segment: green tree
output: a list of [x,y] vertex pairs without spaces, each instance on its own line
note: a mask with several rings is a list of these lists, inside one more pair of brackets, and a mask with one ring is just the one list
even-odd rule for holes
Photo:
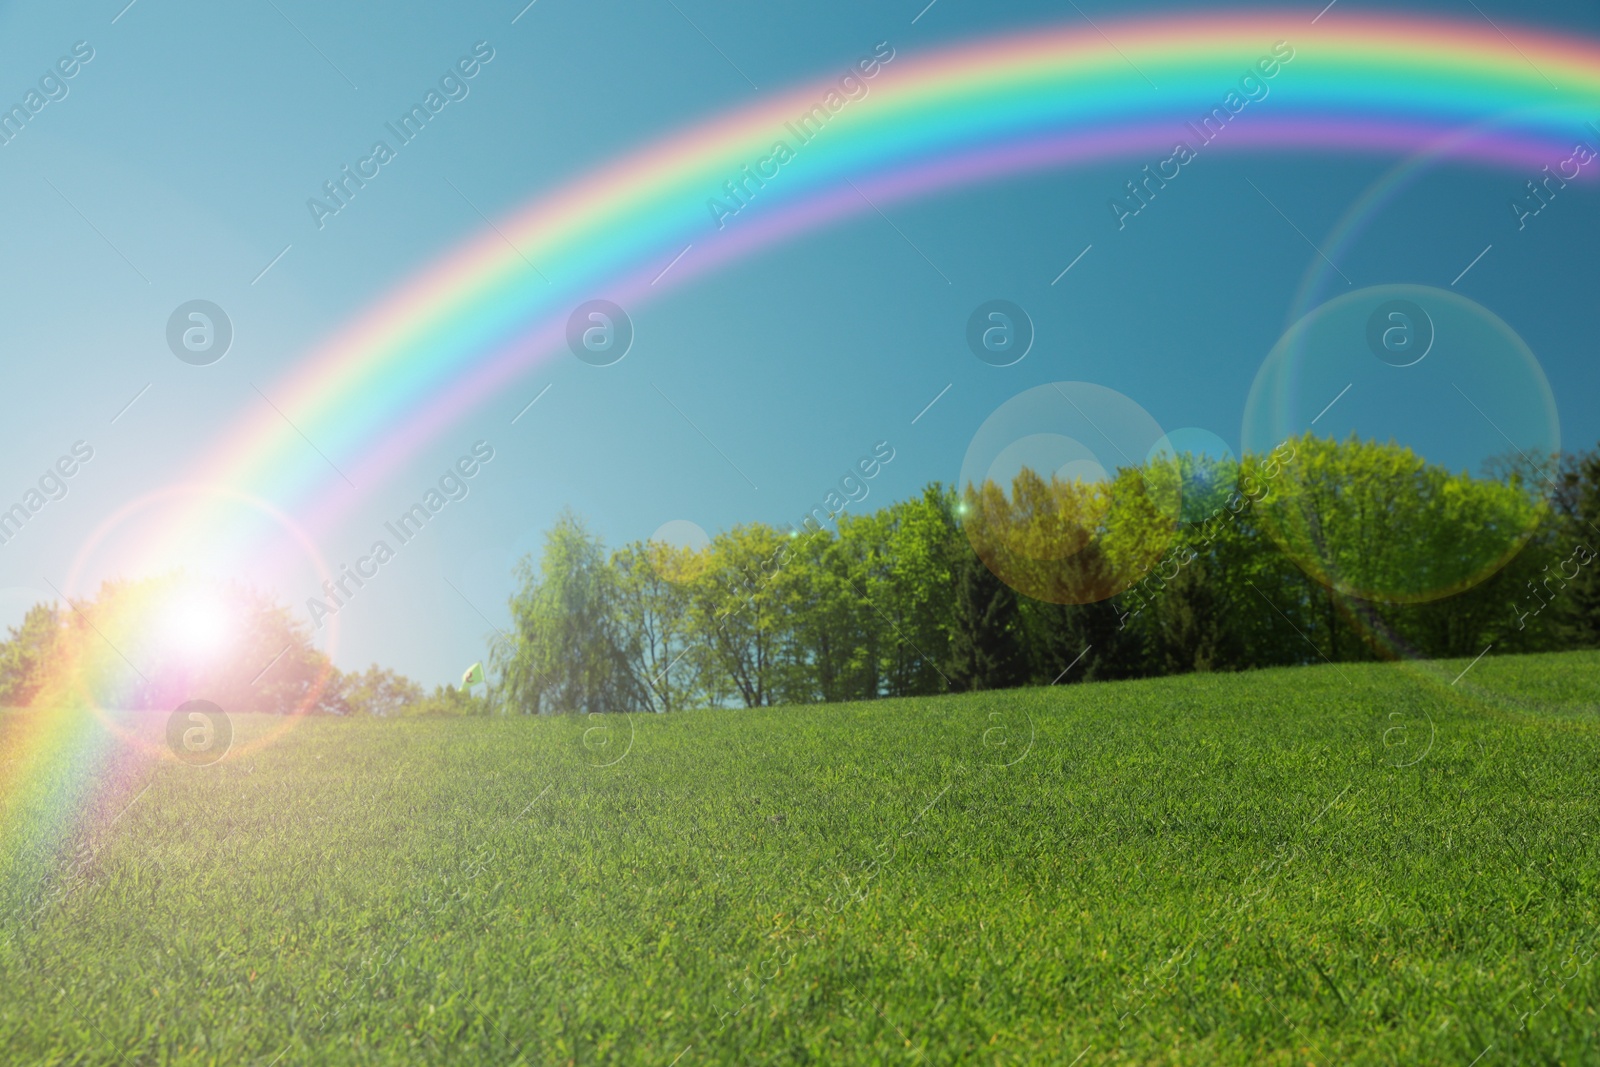
[[363,672],[341,673],[337,686],[339,698],[343,701],[348,714],[388,718],[405,714],[411,706],[420,703],[426,696],[421,685],[391,670],[372,664]]
[[409,717],[422,716],[453,716],[486,715],[491,713],[492,705],[490,697],[467,692],[457,686],[436,685],[433,692],[414,702],[404,705],[401,714]]
[[1244,665],[1246,651],[1237,629],[1232,623],[1238,611],[1224,587],[1221,574],[1209,557],[1197,556],[1190,564],[1181,569],[1157,601],[1153,622],[1155,639],[1149,654],[1159,662],[1159,673],[1203,672],[1238,668]]
[[875,515],[841,517],[838,536],[821,529],[792,537],[790,556],[771,580],[777,583],[785,610],[793,616],[793,624],[786,629],[779,684],[780,698],[789,702],[864,700],[880,696],[878,665],[883,625],[866,596],[867,574],[878,546]]
[[1537,528],[1546,503],[1523,486],[1451,472],[1394,443],[1381,444],[1352,437],[1342,443],[1305,435],[1295,441],[1295,457],[1275,480],[1270,498],[1261,505],[1268,530],[1281,547],[1314,577],[1336,592],[1382,603],[1424,603],[1467,590],[1511,560]]
[[949,661],[957,591],[956,576],[971,548],[957,520],[957,500],[954,492],[936,483],[925,488],[920,498],[893,504],[878,513],[883,516],[882,545],[878,565],[868,578],[873,602],[881,611],[885,640],[894,643],[883,658],[883,685],[886,695],[907,696],[946,692],[951,683],[939,666]]
[[705,554],[652,541],[632,543],[613,554],[611,564],[614,577],[614,603],[623,658],[631,678],[633,692],[639,694],[648,710],[665,713],[687,706],[697,694],[699,660],[689,655],[694,637],[691,623],[692,585],[707,565]]
[[[1600,451],[1591,451],[1566,458],[1561,468],[1555,506],[1560,519],[1555,538],[1557,546],[1554,568],[1559,579],[1565,583],[1554,622],[1559,638],[1568,647],[1600,647]],[[1540,585],[1549,573],[1541,568]]]
[[0,644],[0,706],[20,707],[29,705],[45,684],[50,663],[55,655],[63,624],[58,605],[41,603],[33,606],[27,611],[20,626],[9,628],[9,639]]
[[976,552],[969,551],[959,558],[955,577],[954,616],[952,620],[948,672],[951,687],[955,692],[1005,688],[1022,684],[1026,676],[1026,664],[1021,639],[1017,592],[993,574]]
[[768,706],[778,699],[792,663],[785,658],[792,650],[792,598],[795,588],[793,576],[784,572],[800,553],[793,541],[768,526],[757,523],[737,526],[712,538],[705,572],[694,582],[691,618],[698,647],[703,650],[698,670],[702,672],[702,687],[714,703],[731,696],[748,707]]
[[645,703],[630,671],[618,612],[616,575],[602,544],[572,512],[565,512],[548,534],[539,563],[525,556],[515,572],[520,587],[510,600],[513,634],[494,645],[490,664],[497,675],[496,696],[507,708],[524,714],[622,712],[638,709]]

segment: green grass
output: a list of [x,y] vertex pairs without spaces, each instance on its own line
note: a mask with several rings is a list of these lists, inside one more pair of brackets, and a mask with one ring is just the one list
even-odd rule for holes
[[[911,1063],[1419,1064],[1600,1063],[1600,653],[1482,659],[1453,687],[1466,663],[1309,668],[837,706],[610,718],[610,745],[591,719],[306,721],[278,740],[206,769],[151,759],[119,763],[96,792],[89,821],[66,829],[65,857],[27,897],[13,879],[0,970],[0,1044],[7,1062],[168,1064]],[[45,842],[35,806],[11,803],[12,850]],[[273,722],[240,719],[241,748]]]

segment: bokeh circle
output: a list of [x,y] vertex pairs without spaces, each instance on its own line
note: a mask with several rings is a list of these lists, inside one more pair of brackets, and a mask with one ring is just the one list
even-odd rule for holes
[[[1032,388],[1006,401],[984,421],[968,446],[958,482],[958,513],[970,544],[988,568],[1001,580],[1023,595],[1058,604],[1104,601],[1130,587],[1166,548],[1180,516],[1180,488],[1169,480],[1147,477],[1146,458],[1165,434],[1155,420],[1134,401],[1113,389],[1086,382],[1056,382]],[[1152,538],[1117,539],[1107,533],[1130,521],[1157,532]]]
[[673,584],[689,584],[702,575],[709,565],[710,537],[701,526],[687,519],[675,519],[662,524],[649,536],[648,543],[652,563],[660,576]]
[[1220,436],[1204,428],[1184,427],[1167,432],[1151,448],[1145,459],[1148,468],[1168,467],[1172,472],[1181,493],[1180,520],[1186,523],[1202,522],[1219,512],[1238,483],[1239,467],[1235,452]]
[[[1321,583],[1344,595],[1385,603],[1422,603],[1458,594],[1490,577],[1525,545],[1543,515],[1539,487],[1561,442],[1554,398],[1539,362],[1521,338],[1492,312],[1452,291],[1416,285],[1386,285],[1363,289],[1329,301],[1292,325],[1264,360],[1246,402],[1241,444],[1246,455],[1265,455],[1293,437],[1296,456],[1259,510],[1265,530],[1299,566]],[[1401,306],[1419,309],[1433,328],[1426,359],[1409,349],[1400,363],[1376,357],[1369,341],[1373,319]]]

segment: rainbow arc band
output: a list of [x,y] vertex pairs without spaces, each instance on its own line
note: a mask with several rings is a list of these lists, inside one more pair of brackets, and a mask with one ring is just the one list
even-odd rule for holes
[[[1038,169],[1068,167],[1167,150],[1185,123],[1284,29],[1271,12],[1241,11],[1196,17],[1131,20],[1105,29],[1121,50],[1110,49],[1098,32],[1043,29],[895,60],[895,76],[836,117],[828,132],[727,231],[705,238],[704,191],[770,145],[771,130],[815,99],[821,84],[803,86],[706,121],[535,198],[463,243],[341,329],[275,388],[288,415],[364,487],[374,487],[425,444],[564,349],[566,319],[580,302],[602,296],[634,310],[669,289],[789,238],[882,204]],[[1488,118],[1515,120],[1453,149],[1459,157],[1525,174],[1568,152],[1572,131],[1600,107],[1600,41],[1454,19],[1366,14],[1325,21],[1297,42],[1294,89],[1218,144],[1218,151],[1410,153]],[[200,477],[247,488],[295,512],[312,529],[325,528],[359,502],[271,413],[261,413],[212,453]],[[690,242],[697,249],[654,287],[661,267]],[[529,275],[524,256],[547,266],[548,286]]]

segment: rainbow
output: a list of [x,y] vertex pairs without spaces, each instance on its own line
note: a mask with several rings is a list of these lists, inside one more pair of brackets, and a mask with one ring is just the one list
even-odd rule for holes
[[[566,318],[584,300],[603,296],[633,311],[664,291],[783,240],[885,203],[1024,172],[1123,157],[1149,163],[1170,156],[1178,139],[1197,144],[1187,123],[1210,111],[1278,41],[1295,54],[1269,83],[1270,96],[1253,104],[1205,150],[1359,152],[1403,156],[1455,136],[1454,157],[1530,177],[1568,156],[1587,122],[1600,121],[1600,42],[1468,21],[1331,13],[1314,23],[1278,12],[1241,12],[1217,16],[1132,20],[1093,28],[1045,29],[935,52],[895,56],[813,141],[800,147],[787,126],[836,87],[837,75],[714,118],[537,197],[455,248],[339,331],[270,391],[285,418],[265,406],[241,424],[194,480],[256,495],[295,515],[311,530],[326,528],[360,499],[299,436],[314,440],[349,481],[369,492],[430,439],[565,348]],[[768,156],[779,139],[795,148],[795,158],[719,230],[707,205],[744,166]]]

